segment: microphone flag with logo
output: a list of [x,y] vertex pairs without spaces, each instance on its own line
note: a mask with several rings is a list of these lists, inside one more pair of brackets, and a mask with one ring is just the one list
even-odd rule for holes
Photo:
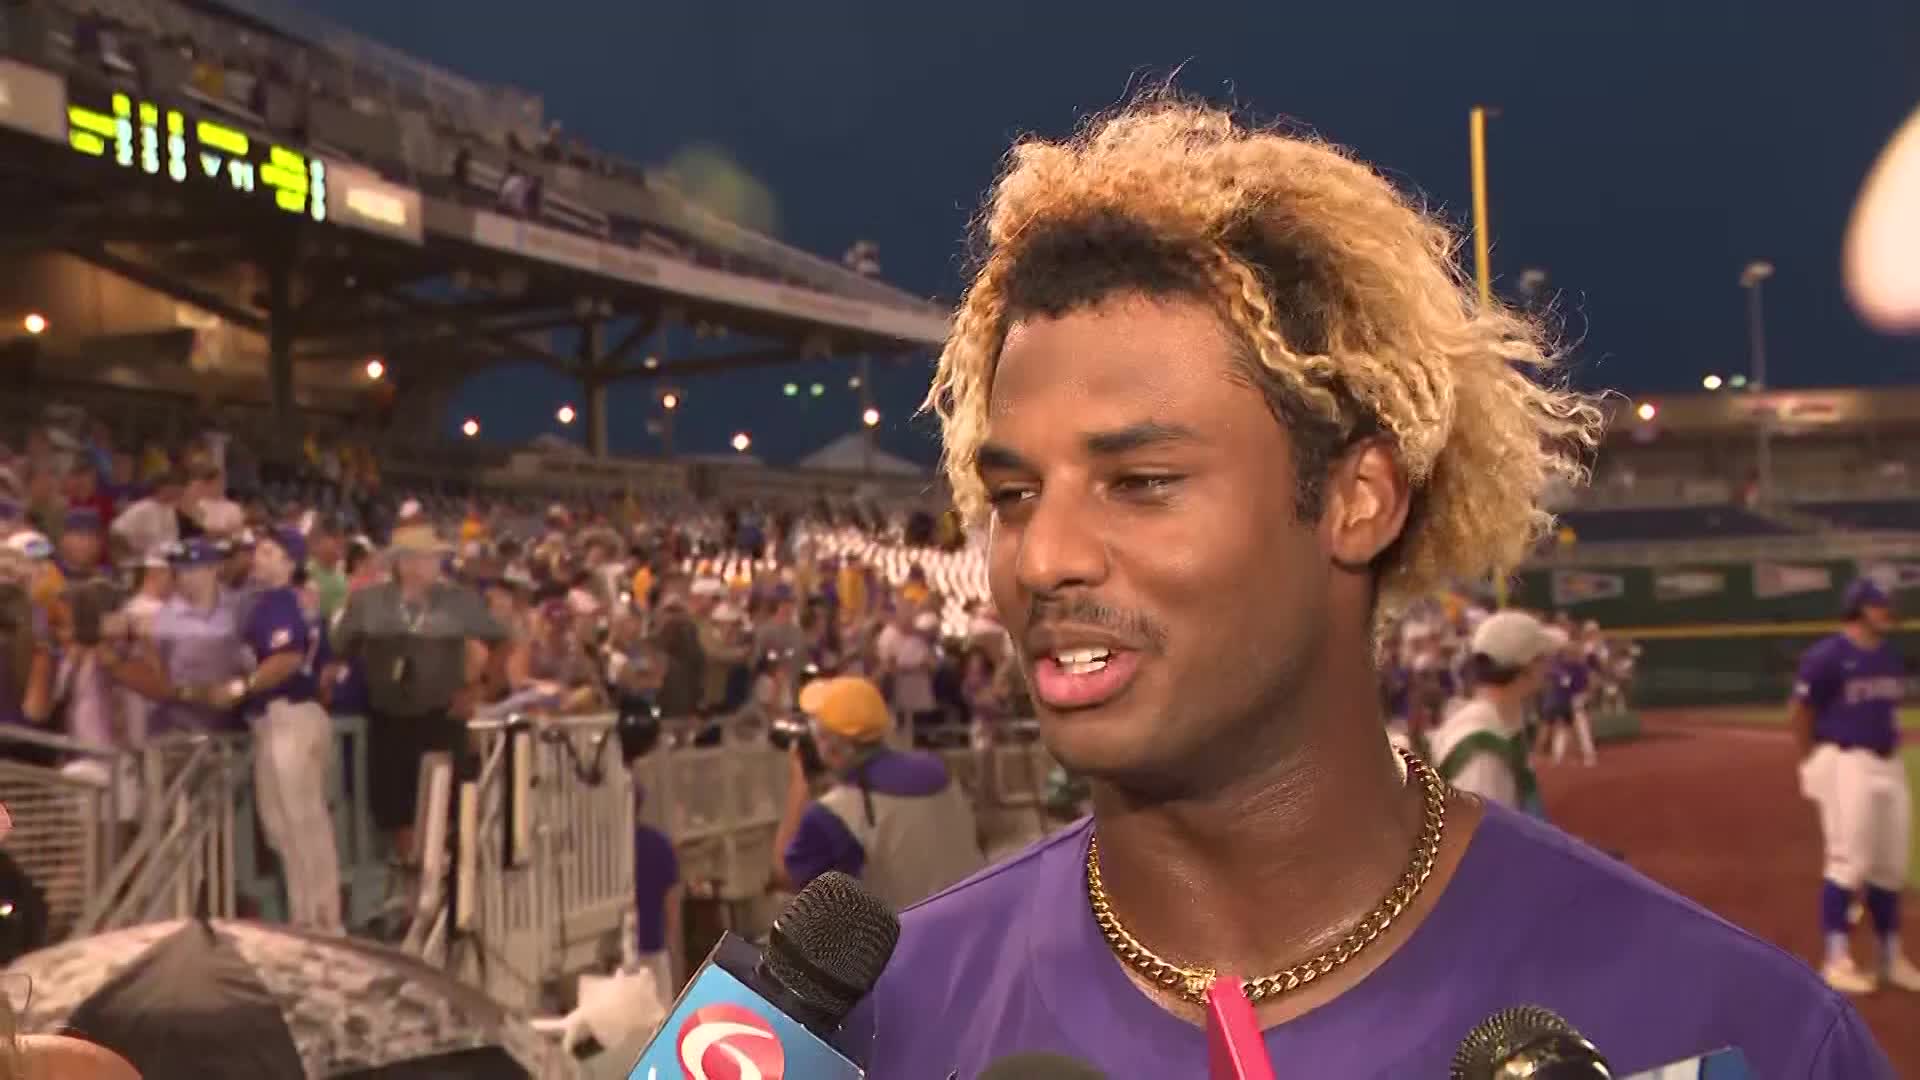
[[876,981],[896,945],[900,926],[894,913],[849,876],[831,871],[807,885],[776,919],[765,950],[731,933],[725,934],[696,973],[628,1075],[630,1080],[861,1080],[866,1074],[827,1042]]

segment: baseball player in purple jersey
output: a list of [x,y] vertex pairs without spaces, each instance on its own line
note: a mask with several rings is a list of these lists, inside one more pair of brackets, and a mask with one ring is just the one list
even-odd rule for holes
[[[1904,695],[1905,666],[1886,636],[1895,622],[1888,595],[1872,581],[1860,580],[1847,589],[1844,628],[1810,647],[1800,661],[1791,706],[1793,727],[1802,753],[1800,788],[1819,810],[1825,854],[1821,907],[1825,951],[1823,974],[1829,986],[1849,994],[1873,992],[1883,980],[1900,989],[1920,992],[1920,970],[1900,951],[1898,936],[1899,901],[1909,864],[1910,792],[1899,750],[1896,710]],[[1866,907],[1881,943],[1875,968],[1863,971],[1850,952],[1848,906],[1864,886]]]

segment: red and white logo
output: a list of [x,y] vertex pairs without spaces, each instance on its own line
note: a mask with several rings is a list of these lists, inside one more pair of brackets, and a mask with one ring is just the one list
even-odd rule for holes
[[783,1080],[785,1063],[784,1050],[768,1022],[749,1009],[733,1004],[717,1003],[696,1009],[683,1024],[678,1035],[677,1052],[685,1080]]

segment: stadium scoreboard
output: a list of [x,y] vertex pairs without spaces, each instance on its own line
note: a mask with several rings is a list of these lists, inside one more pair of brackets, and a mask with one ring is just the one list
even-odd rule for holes
[[69,97],[67,143],[73,151],[155,177],[164,176],[174,183],[219,187],[269,204],[288,214],[325,222],[328,210],[326,162],[289,147],[255,137],[242,130],[214,120],[191,116],[183,110],[115,92],[88,102]]

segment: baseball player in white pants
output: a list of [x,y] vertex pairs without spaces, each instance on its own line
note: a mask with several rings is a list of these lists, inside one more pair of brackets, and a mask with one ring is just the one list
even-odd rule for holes
[[338,851],[326,788],[333,749],[332,721],[315,699],[316,655],[324,638],[290,582],[305,557],[305,540],[295,529],[277,529],[265,534],[255,549],[253,577],[263,588],[244,619],[241,637],[256,659],[256,668],[234,695],[244,706],[254,734],[255,796],[263,832],[281,860],[287,888],[290,923],[311,929],[337,933],[342,923]]
[[[1894,624],[1888,596],[1871,581],[1861,580],[1847,590],[1844,629],[1815,644],[1802,656],[1791,703],[1793,728],[1802,751],[1801,790],[1818,807],[1825,851],[1820,919],[1825,943],[1822,975],[1832,988],[1850,994],[1871,993],[1883,982],[1903,990],[1920,991],[1920,970],[1902,952],[1899,943],[1899,901],[1908,873],[1911,805],[1907,779],[1900,757],[1896,710],[1904,695],[1904,664],[1885,637]],[[1874,968],[1861,969],[1850,951],[1848,911],[1860,892],[1881,946]]]

